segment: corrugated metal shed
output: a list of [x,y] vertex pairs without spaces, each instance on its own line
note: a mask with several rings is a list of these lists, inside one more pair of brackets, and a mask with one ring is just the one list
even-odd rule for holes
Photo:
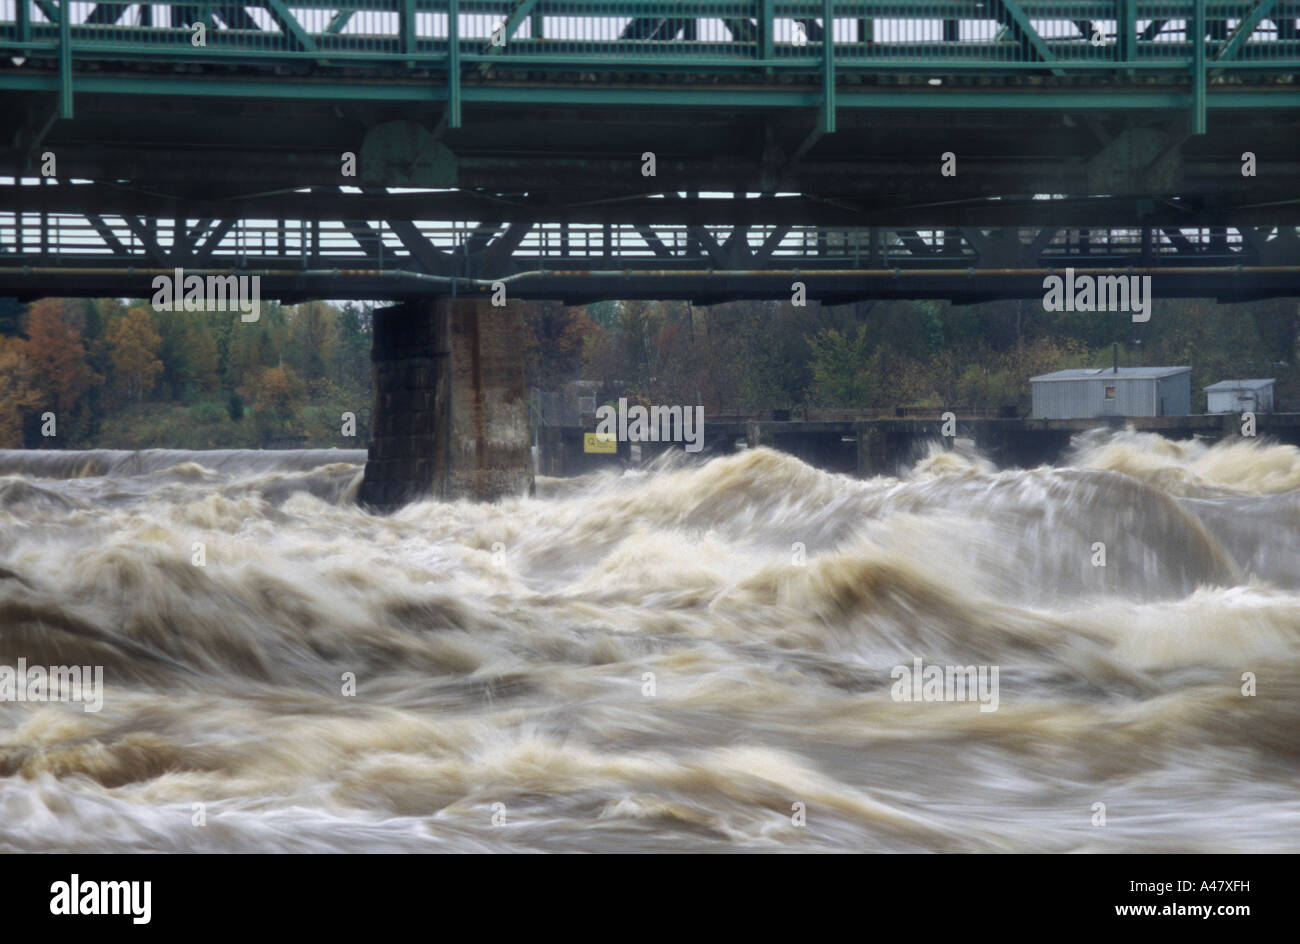
[[1161,367],[1090,368],[1064,370],[1030,378],[1034,418],[1055,419],[1095,418],[1111,416],[1142,417],[1184,415],[1190,412],[1190,388],[1191,368],[1187,366]]
[[1271,412],[1274,406],[1274,377],[1265,379],[1245,379],[1220,381],[1204,388],[1207,394],[1207,413],[1261,412]]

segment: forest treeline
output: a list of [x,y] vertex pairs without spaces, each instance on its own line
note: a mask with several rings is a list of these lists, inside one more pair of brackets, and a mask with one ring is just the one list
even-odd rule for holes
[[[607,302],[579,308],[534,301],[525,307],[527,383],[532,389],[555,390],[578,378],[600,382],[602,400],[624,395],[652,403],[705,405],[706,415],[798,407],[959,407],[1028,409],[1030,376],[1068,367],[1108,366],[1117,342],[1122,365],[1191,365],[1194,410],[1204,409],[1203,386],[1228,377],[1277,377],[1280,409],[1300,401],[1300,377],[1295,368],[1300,319],[1295,299],[1221,305],[1207,300],[1157,300],[1149,323],[1134,324],[1128,314],[1048,313],[1034,300],[959,306],[937,301],[871,302],[827,308],[778,302],[739,302],[699,308],[684,302]],[[370,344],[372,306],[313,302],[292,306],[264,303],[260,320],[247,324],[231,313],[154,311],[145,301],[46,298],[26,305],[0,298],[0,447],[205,448],[295,445],[363,447],[367,441],[371,407]],[[42,437],[42,416],[54,412],[58,435]],[[344,435],[343,413],[356,415],[356,436]]]
[[785,301],[731,303],[703,308],[680,302],[609,302],[577,312],[547,303],[531,307],[528,322],[533,331],[530,371],[536,385],[549,390],[575,375],[603,382],[605,399],[625,393],[651,403],[704,404],[707,414],[795,407],[964,407],[1029,409],[1029,377],[1063,368],[1111,366],[1115,343],[1121,366],[1191,365],[1194,412],[1205,408],[1202,387],[1227,378],[1277,377],[1277,395],[1284,404],[1300,399],[1300,375],[1295,368],[1300,330],[1300,309],[1293,298],[1221,305],[1209,300],[1156,300],[1149,323],[1134,323],[1128,313],[1049,313],[1035,300],[1003,301],[961,306],[938,301],[867,302],[830,308],[793,306]]
[[[45,298],[22,307],[0,301],[0,447],[35,446],[71,448],[204,448],[304,444],[364,447],[370,406],[370,308],[314,302],[293,306],[263,304],[259,321],[247,324],[230,312],[155,311],[143,300]],[[359,430],[356,437],[342,436],[342,412],[357,414]],[[43,415],[54,412],[57,436],[42,436]]]

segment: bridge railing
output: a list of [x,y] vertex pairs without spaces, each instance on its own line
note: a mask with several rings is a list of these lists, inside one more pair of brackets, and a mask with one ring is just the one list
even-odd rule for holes
[[63,0],[0,0],[0,53],[17,58],[66,55],[69,59],[239,61],[255,65],[290,59],[321,66],[378,65],[485,71],[490,68],[584,71],[688,69],[756,74],[897,71],[943,76],[976,70],[1073,72],[1186,70],[1202,54],[1206,67],[1224,71],[1266,68],[1294,72],[1300,65],[1300,0],[834,0],[360,0],[284,0],[98,3]]

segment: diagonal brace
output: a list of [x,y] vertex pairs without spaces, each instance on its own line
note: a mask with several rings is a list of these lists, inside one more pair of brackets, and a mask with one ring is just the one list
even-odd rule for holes
[[293,15],[282,0],[265,0],[265,6],[268,13],[284,34],[292,39],[299,49],[307,51],[315,51],[315,44],[306,31]]
[[1267,17],[1275,4],[1275,0],[1259,0],[1246,17],[1242,20],[1233,34],[1213,59],[1217,62],[1234,60],[1262,20]]

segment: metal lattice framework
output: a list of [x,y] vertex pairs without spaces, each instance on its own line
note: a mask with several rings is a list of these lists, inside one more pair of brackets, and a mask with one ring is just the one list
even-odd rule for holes
[[[1293,144],[1300,129],[1300,0],[262,0],[258,2],[124,3],[0,0],[0,294],[141,294],[147,272],[177,267],[263,273],[266,293],[289,297],[390,297],[481,292],[492,280],[509,280],[515,294],[578,300],[612,297],[780,297],[804,274],[812,298],[930,296],[960,299],[1041,295],[1042,273],[1067,266],[1152,273],[1164,294],[1297,295],[1300,159]],[[3,181],[34,177],[44,153],[57,158],[59,172],[36,186]],[[939,173],[940,154],[960,152],[960,174]],[[658,152],[657,175],[642,175],[642,152]],[[360,174],[343,177],[340,156],[355,156]],[[1244,150],[1258,156],[1258,173],[1243,173]]]
[[[267,0],[259,2],[94,3],[63,0],[3,0],[0,4],[0,57],[56,61],[57,75],[10,73],[0,86],[59,92],[63,118],[73,115],[74,92],[146,92],[142,81],[104,75],[105,66],[195,65],[226,74],[222,83],[179,74],[151,75],[153,94],[166,82],[179,93],[198,95],[255,94],[255,74],[276,73],[303,93],[334,99],[392,95],[354,80],[362,72],[431,77],[402,91],[411,99],[445,101],[450,127],[460,126],[462,102],[656,104],[671,101],[701,105],[807,103],[805,88],[782,83],[798,77],[818,84],[824,131],[834,131],[836,109],[878,105],[888,90],[844,84],[879,75],[992,78],[1033,74],[1084,79],[1123,77],[1166,81],[1132,100],[1132,108],[1191,106],[1197,127],[1203,129],[1206,109],[1229,103],[1210,87],[1217,76],[1259,86],[1300,72],[1300,5],[1293,0],[689,0]],[[1026,88],[982,100],[997,107],[1044,108]],[[669,73],[730,75],[740,86],[659,81]],[[946,107],[975,93],[961,84],[925,99],[927,107]],[[619,73],[617,84],[557,82],[566,76]],[[510,73],[512,82],[484,83],[488,73]],[[1236,97],[1235,107],[1256,107],[1264,102]]]
[[[805,281],[810,296],[824,300],[927,294],[963,299],[1040,294],[1042,274],[1068,267],[1155,274],[1168,294],[1262,295],[1300,293],[1300,230],[1293,226],[850,227],[767,224],[716,225],[632,222],[504,221],[435,222],[411,217],[422,194],[391,194],[375,189],[342,197],[372,199],[371,208],[406,204],[407,213],[386,218],[329,218],[329,204],[316,204],[312,219],[263,219],[217,215],[162,218],[123,212],[0,212],[0,294],[33,294],[38,284],[57,278],[61,294],[144,295],[152,275],[174,269],[259,274],[268,283],[263,291],[284,297],[397,297],[426,294],[480,294],[500,279],[517,295],[583,301],[612,297],[684,297],[703,301],[786,294],[792,279]],[[21,204],[16,195],[42,196],[75,189],[32,185],[5,188],[0,206]],[[689,204],[675,195],[668,206]]]

